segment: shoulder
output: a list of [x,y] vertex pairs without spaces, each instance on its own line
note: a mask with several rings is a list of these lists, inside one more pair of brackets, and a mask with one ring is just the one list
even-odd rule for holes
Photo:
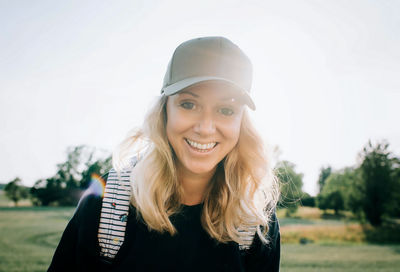
[[[268,224],[268,230],[264,237],[265,237],[268,242],[268,244],[263,243],[256,233],[252,246],[253,248],[257,248],[258,247],[263,250],[275,250],[280,244],[280,228],[279,221],[276,214],[276,211],[274,211],[271,216],[270,220]],[[261,228],[262,232],[265,228]]]
[[73,219],[79,223],[93,219],[99,216],[103,199],[102,196],[93,194],[86,194],[84,195],[83,195],[78,204],[74,214]]
[[[101,207],[103,199],[103,195],[100,190],[91,188],[91,185],[83,194],[76,208],[73,218],[76,221],[80,223],[87,220],[87,216],[92,219],[100,215]],[[101,176],[101,180],[104,184],[103,188],[104,188],[108,178],[109,172]]]
[[109,175],[109,171],[106,171],[108,172],[101,176],[101,177],[104,182],[105,183],[106,183]]
[[270,240],[272,244],[272,246],[276,247],[277,246],[277,242],[279,242],[281,241],[277,239],[280,237],[280,228],[279,221],[276,214],[276,210],[272,215],[268,227],[269,227],[268,232],[268,237]]
[[243,255],[246,266],[246,271],[279,271],[280,261],[280,228],[278,219],[276,215],[276,211],[271,215],[270,221],[268,225],[268,229],[267,233],[264,237],[268,240],[267,244],[263,242],[260,238],[256,232],[252,243],[249,249],[246,250]]

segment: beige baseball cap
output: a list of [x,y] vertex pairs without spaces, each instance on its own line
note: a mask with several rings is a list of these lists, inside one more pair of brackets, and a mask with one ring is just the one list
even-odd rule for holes
[[176,48],[167,68],[161,92],[168,96],[176,93],[186,88],[202,82],[211,81],[221,81],[234,86],[233,90],[236,90],[246,104],[254,111],[256,107],[250,95],[252,80],[252,65],[249,59],[240,48],[228,39],[223,37],[201,37],[184,42]]

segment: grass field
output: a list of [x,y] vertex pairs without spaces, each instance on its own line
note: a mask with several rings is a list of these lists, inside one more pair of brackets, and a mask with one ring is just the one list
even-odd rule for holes
[[19,271],[46,271],[55,248],[61,236],[61,234],[73,212],[73,208],[22,208],[0,208],[0,228],[1,232],[0,241],[0,271],[4,272]]
[[339,245],[309,244],[305,245],[293,244],[284,244],[282,248],[282,254],[281,271],[298,272],[327,272],[333,271],[368,272],[372,271],[387,272],[391,272],[400,271],[400,245],[386,245],[350,244]]
[[[354,222],[339,220],[322,220],[317,210],[301,208],[299,214],[302,218],[280,218],[283,245],[282,248],[281,271],[395,271],[399,271],[400,263],[400,245],[371,245],[358,242],[342,240],[346,233],[346,224],[354,225]],[[24,207],[0,207],[0,272],[27,271],[46,271],[61,234],[73,212],[75,208],[62,208],[50,207],[46,208]],[[304,244],[299,244],[299,239],[306,237],[314,241]],[[322,233],[313,234],[313,228],[319,229]],[[323,239],[325,233],[329,234],[333,232],[343,234],[328,235]]]

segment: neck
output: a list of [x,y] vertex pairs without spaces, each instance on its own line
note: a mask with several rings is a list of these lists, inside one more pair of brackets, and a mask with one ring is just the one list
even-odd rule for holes
[[184,194],[183,197],[183,204],[188,205],[195,205],[203,202],[204,195],[208,185],[214,174],[216,170],[215,168],[211,171],[203,174],[199,174],[191,172],[186,169],[182,169],[180,166],[180,170],[178,167],[178,178],[183,189]]

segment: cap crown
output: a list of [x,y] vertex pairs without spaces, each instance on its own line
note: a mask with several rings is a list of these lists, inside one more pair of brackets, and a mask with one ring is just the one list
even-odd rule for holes
[[222,37],[203,37],[190,40],[183,43],[176,48],[168,66],[164,79],[162,91],[167,95],[171,95],[185,88],[200,82],[212,80],[224,81],[233,85],[246,97],[246,102],[251,108],[255,108],[254,104],[249,95],[252,83],[252,65],[249,59],[239,47],[226,38]]

